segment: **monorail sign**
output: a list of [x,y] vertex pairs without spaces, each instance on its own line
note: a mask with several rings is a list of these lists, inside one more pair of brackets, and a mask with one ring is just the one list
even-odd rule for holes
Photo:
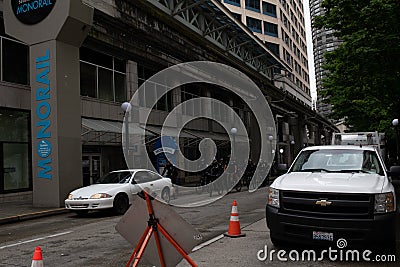
[[11,5],[12,3],[12,9],[17,19],[23,23],[30,25],[35,24],[40,22],[48,16],[52,10],[56,3],[56,0],[12,0]]

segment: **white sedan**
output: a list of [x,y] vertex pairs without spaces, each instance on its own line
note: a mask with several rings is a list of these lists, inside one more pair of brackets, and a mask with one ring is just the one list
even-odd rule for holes
[[133,200],[135,195],[145,189],[152,196],[162,200],[168,204],[172,191],[172,185],[171,180],[160,175],[152,171],[143,169],[134,169],[132,170],[121,170],[111,172],[99,179],[95,184],[77,189],[71,192],[65,202],[65,208],[80,214],[85,214],[90,210],[111,209],[118,214],[124,214]]

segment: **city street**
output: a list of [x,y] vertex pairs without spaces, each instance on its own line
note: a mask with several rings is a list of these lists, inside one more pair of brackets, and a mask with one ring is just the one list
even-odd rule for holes
[[[45,266],[125,266],[133,250],[132,246],[121,236],[115,231],[115,226],[121,217],[104,212],[90,213],[85,217],[81,218],[72,213],[65,214],[13,224],[2,225],[0,229],[0,267],[19,266],[30,266],[33,253],[35,246],[41,246]],[[191,208],[176,208],[177,212],[203,234],[203,241],[219,235],[228,229],[232,200],[237,199],[240,216],[240,221],[243,226],[249,225],[265,217],[266,188],[263,188],[252,194],[246,192],[232,193],[220,200],[208,206]]]
[[[96,212],[84,217],[77,217],[74,213],[70,213],[18,223],[2,225],[0,232],[0,267],[17,266],[30,266],[34,248],[39,245],[43,250],[43,258],[45,266],[125,266],[133,250],[132,246],[121,236],[115,231],[115,226],[122,217],[105,212]],[[284,249],[289,253],[292,248],[277,248],[273,246],[269,238],[269,231],[266,226],[265,219],[265,205],[266,187],[251,194],[247,192],[232,193],[212,204],[203,207],[183,208],[174,208],[178,213],[195,227],[203,236],[202,244],[189,256],[200,266],[281,266],[285,265],[296,266],[396,266],[396,263],[379,263],[332,261],[326,256],[323,261],[290,261],[285,262],[278,260],[276,251],[272,259],[265,259],[265,251]],[[237,200],[242,231],[247,236],[239,238],[228,238],[220,235],[228,230],[232,200]],[[189,266],[184,259],[178,266],[184,267]],[[140,266],[148,266],[143,259]],[[136,230],[134,224],[131,229]],[[297,248],[301,252],[301,248]]]

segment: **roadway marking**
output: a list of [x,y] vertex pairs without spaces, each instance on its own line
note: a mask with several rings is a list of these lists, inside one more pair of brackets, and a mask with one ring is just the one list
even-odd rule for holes
[[225,236],[222,234],[220,235],[215,237],[197,246],[192,249],[192,252],[194,252],[203,248],[204,247],[209,245],[223,238]]
[[60,236],[72,233],[74,231],[67,231],[69,232],[64,232],[52,235],[42,237],[30,240],[24,241],[20,241],[17,243],[12,244],[0,247],[0,250],[3,249],[20,245],[37,241],[46,239]]

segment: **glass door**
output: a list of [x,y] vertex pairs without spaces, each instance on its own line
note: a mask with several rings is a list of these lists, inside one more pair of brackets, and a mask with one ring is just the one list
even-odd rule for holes
[[101,156],[96,154],[91,155],[85,154],[82,156],[82,160],[83,180],[83,185],[86,186],[92,184],[98,180],[102,174],[101,173]]

